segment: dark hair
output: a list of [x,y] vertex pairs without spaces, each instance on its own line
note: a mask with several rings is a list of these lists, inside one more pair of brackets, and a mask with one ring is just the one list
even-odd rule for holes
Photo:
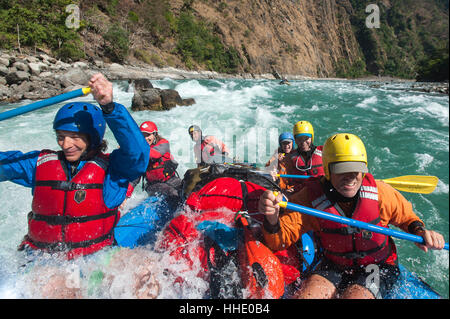
[[165,139],[157,132],[155,134],[155,139],[153,143],[155,144],[158,143],[161,139]]
[[106,140],[102,140],[100,144],[97,149],[99,153],[100,152],[105,152],[107,150],[108,146],[108,144]]
[[108,144],[106,140],[102,140],[97,148],[90,150],[80,158],[83,160],[88,160],[92,158],[98,154],[106,151],[108,146],[107,144]]

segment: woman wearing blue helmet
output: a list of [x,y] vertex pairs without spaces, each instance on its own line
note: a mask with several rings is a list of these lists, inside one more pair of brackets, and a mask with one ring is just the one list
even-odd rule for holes
[[[94,98],[99,104],[100,108],[92,104],[83,102],[74,102],[64,105],[56,114],[53,125],[60,151],[45,150],[26,153],[16,151],[0,152],[0,181],[11,181],[31,188],[33,193],[32,210],[28,216],[28,233],[20,246],[21,250],[31,251],[35,250],[53,253],[60,253],[69,259],[79,256],[88,255],[114,243],[114,228],[120,217],[119,206],[125,199],[129,183],[145,173],[149,156],[149,147],[134,120],[123,105],[113,102],[113,85],[101,74],[94,74],[88,82]],[[103,139],[107,124],[121,147],[108,154],[104,153],[107,144]]]
[[284,132],[279,135],[279,147],[275,153],[265,165],[267,167],[271,167],[273,174],[273,178],[277,180],[276,174],[286,174],[285,163],[285,158],[287,158],[287,155],[290,154],[294,147],[294,136],[289,132]]

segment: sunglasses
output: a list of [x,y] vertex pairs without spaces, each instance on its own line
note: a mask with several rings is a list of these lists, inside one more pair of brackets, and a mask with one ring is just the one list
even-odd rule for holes
[[153,133],[143,132],[142,133],[144,137],[148,137],[155,134],[153,131]]

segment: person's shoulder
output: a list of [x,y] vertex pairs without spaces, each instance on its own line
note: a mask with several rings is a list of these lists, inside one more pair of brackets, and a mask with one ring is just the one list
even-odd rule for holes
[[382,180],[375,180],[376,185],[379,193],[390,193],[395,191],[395,188],[394,188],[390,185],[386,183]]
[[297,148],[296,148],[294,149],[289,153],[287,155],[286,153],[286,157],[294,157],[299,155],[299,152]]
[[203,137],[203,142],[208,143],[213,143],[219,140],[214,136],[212,135],[207,135]]

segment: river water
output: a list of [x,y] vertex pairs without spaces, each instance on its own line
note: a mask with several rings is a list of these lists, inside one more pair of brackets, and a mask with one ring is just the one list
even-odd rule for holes
[[[127,106],[138,124],[149,119],[158,125],[160,134],[170,141],[172,152],[179,163],[178,173],[182,176],[187,169],[195,167],[191,141],[186,129],[192,124],[198,124],[203,130],[204,134],[213,135],[224,141],[238,159],[260,165],[268,160],[276,148],[278,135],[284,131],[291,131],[293,124],[300,120],[307,120],[313,124],[315,131],[315,145],[322,145],[328,136],[338,132],[349,132],[357,135],[364,141],[368,154],[369,171],[379,180],[404,175],[433,175],[440,178],[436,190],[430,194],[401,193],[413,204],[414,210],[426,224],[427,228],[441,232],[448,243],[449,217],[449,99],[447,95],[411,91],[411,83],[397,82],[377,83],[373,82],[317,80],[313,81],[292,81],[290,87],[271,80],[177,80],[165,79],[151,82],[155,87],[176,89],[183,98],[193,97],[197,104],[186,107],[177,107],[169,111],[154,112],[150,111],[132,112],[130,108],[133,90],[126,82],[114,82],[115,100]],[[32,199],[30,190],[9,182],[0,183],[0,272],[0,298],[21,298],[34,296],[30,288],[34,283],[21,266],[24,256],[15,250],[27,230],[26,216],[30,209]],[[17,150],[24,152],[46,148],[58,149],[51,123],[59,106],[53,106],[0,122],[0,151]],[[447,251],[422,252],[412,243],[402,240],[396,240],[400,261],[408,269],[417,273],[444,297],[449,298],[449,260]],[[160,297],[167,298],[201,298],[206,288],[205,283],[200,282],[190,288],[176,290],[171,286],[164,287]],[[125,278],[115,284],[115,293],[102,293],[96,297],[129,297]],[[144,194],[138,189],[127,205],[127,210],[144,198]],[[109,143],[109,151],[118,146],[108,128],[105,137]],[[0,105],[1,112],[30,102],[25,101],[17,104]],[[78,262],[77,266],[88,273],[86,262]],[[92,102],[91,95],[79,99]]]

